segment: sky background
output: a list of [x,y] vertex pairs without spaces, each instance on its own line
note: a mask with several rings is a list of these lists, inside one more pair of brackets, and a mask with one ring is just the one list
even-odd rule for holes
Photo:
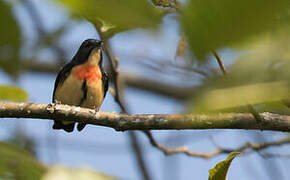
[[[5,139],[9,138],[15,129],[19,128],[36,142],[37,158],[44,163],[50,165],[60,164],[70,167],[85,167],[124,179],[141,179],[130,143],[127,132],[117,132],[110,128],[89,125],[81,132],[68,133],[61,131],[52,130],[52,121],[32,119],[2,119],[1,124],[0,138]],[[144,67],[141,62],[151,58],[161,61],[174,59],[176,48],[179,38],[180,30],[173,14],[166,17],[157,31],[139,29],[120,33],[111,39],[112,48],[115,55],[120,58],[120,71],[134,73],[147,77],[184,86],[195,84],[198,80],[191,77],[185,78],[177,77],[173,74],[164,74],[156,72]],[[207,179],[209,169],[214,167],[217,162],[225,159],[227,155],[222,155],[206,160],[195,157],[189,157],[183,154],[166,156],[160,151],[151,146],[148,140],[141,132],[137,133],[148,168],[153,179],[158,180],[169,179],[167,180]],[[154,136],[162,143],[173,147],[185,145],[194,151],[209,152],[216,148],[211,139],[216,143],[224,147],[236,148],[248,141],[255,142],[260,135],[268,140],[274,140],[285,135],[281,133],[231,130],[187,130],[185,131],[153,131]],[[290,163],[290,159],[264,159],[256,153],[236,158],[231,165],[228,179],[289,179],[288,167]],[[180,113],[184,111],[184,104],[172,99],[130,88],[126,88],[124,99],[131,113]],[[13,81],[4,73],[0,71],[0,84],[17,84],[29,93],[29,102],[38,103],[50,103],[56,74],[34,73],[24,72],[17,82]],[[99,37],[90,23],[83,21],[68,22],[69,29],[58,43],[66,49],[66,60],[70,60],[84,39]],[[67,11],[48,0],[39,1],[33,0],[40,14],[42,21],[47,32],[52,32],[68,20]],[[22,6],[18,5],[14,9],[15,14],[21,26],[24,37],[23,41],[23,56],[29,57],[31,52],[31,46],[37,39],[30,19]],[[100,111],[118,112],[119,108],[109,92]],[[36,56],[42,61],[51,61],[55,58],[52,50],[44,47]],[[227,64],[231,63],[237,56],[232,50],[226,49],[221,51],[221,55]],[[289,153],[289,145],[277,148],[269,148],[274,152]],[[217,66],[213,62],[212,66]]]

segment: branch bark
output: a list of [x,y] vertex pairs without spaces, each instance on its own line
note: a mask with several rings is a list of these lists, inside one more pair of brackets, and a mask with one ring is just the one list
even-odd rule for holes
[[[2,102],[0,105],[0,118],[24,118],[47,119],[63,120],[81,122],[88,124],[110,127],[118,131],[135,130],[166,130],[195,129],[240,129],[259,130],[260,128],[257,124],[255,119],[251,113],[235,113],[199,115],[197,114],[137,114],[131,115],[107,112],[97,112],[92,109],[78,107],[58,104],[47,104],[25,103],[12,103]],[[290,116],[270,113],[259,113],[263,120],[262,125],[264,130],[290,132]]]

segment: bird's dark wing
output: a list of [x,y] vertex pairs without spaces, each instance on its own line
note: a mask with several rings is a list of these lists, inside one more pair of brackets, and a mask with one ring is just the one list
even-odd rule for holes
[[102,75],[103,89],[104,96],[105,98],[108,88],[108,77],[106,72],[104,71],[102,71]]
[[69,75],[71,71],[74,66],[73,63],[69,63],[65,65],[58,74],[55,81],[53,93],[52,102],[55,102],[55,92],[58,86],[62,84]]

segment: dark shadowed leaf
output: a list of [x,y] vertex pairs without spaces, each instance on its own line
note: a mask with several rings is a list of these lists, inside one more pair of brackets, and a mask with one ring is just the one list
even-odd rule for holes
[[22,101],[26,101],[28,98],[28,94],[23,90],[17,87],[13,86],[0,86],[0,98],[1,100],[5,100]]
[[4,1],[0,1],[0,21],[2,25],[1,24],[0,32],[1,36],[0,37],[0,68],[1,68],[5,71],[11,75],[16,76],[18,73],[20,69],[20,60],[18,56],[19,54],[19,50],[21,43],[20,38],[21,40],[21,34],[18,26],[12,13],[12,8],[8,4],[3,2]]
[[290,0],[279,0],[275,1],[269,0],[240,0],[236,1],[226,0],[208,0],[204,1],[200,0],[190,0],[183,10],[183,15],[181,20],[183,28],[188,39],[189,44],[194,55],[199,59],[205,59],[205,56],[213,50],[237,44],[256,36],[262,33],[274,30],[280,28],[289,23],[290,17],[289,18]]
[[21,149],[16,146],[8,144],[9,143],[0,142],[0,178],[3,179],[11,179],[32,180],[36,180],[40,179],[47,169],[40,163],[29,153]]
[[159,9],[154,7],[149,1],[145,0],[91,0],[85,0],[87,1],[80,0],[76,0],[72,1],[68,0],[57,0],[70,8],[74,14],[80,15],[86,18],[94,24],[101,24],[105,25],[103,30],[108,32],[107,28],[114,32],[114,33],[130,29],[137,28],[149,28],[156,27],[160,22],[163,15]]
[[209,170],[209,180],[226,180],[227,173],[232,161],[236,156],[242,154],[239,152],[231,152],[228,156],[226,160],[219,162],[214,168]]

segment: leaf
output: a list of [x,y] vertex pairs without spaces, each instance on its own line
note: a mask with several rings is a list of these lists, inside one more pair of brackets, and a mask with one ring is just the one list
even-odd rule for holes
[[28,99],[28,95],[27,92],[26,92],[20,88],[13,86],[0,86],[0,98],[1,100],[5,100],[22,101],[26,101]]
[[46,169],[43,165],[36,160],[31,154],[21,149],[16,146],[8,144],[9,143],[0,142],[0,178],[3,179],[14,179],[31,180],[35,180],[40,179],[41,176],[45,173]]
[[0,21],[2,24],[0,31],[1,36],[0,37],[0,67],[5,71],[11,75],[16,76],[17,76],[20,69],[19,48],[20,50],[21,40],[21,35],[20,30],[14,17],[13,18],[12,10],[11,6],[10,6],[6,3],[4,1],[0,1]]
[[200,101],[196,103],[195,111],[200,112],[218,112],[222,111],[226,109],[232,109],[248,105],[249,104],[258,104],[275,102],[280,101],[289,97],[289,88],[287,82],[270,82],[268,83],[260,83],[249,85],[227,88],[211,90],[207,92],[202,96]]
[[60,166],[54,166],[48,169],[50,170],[43,176],[41,180],[77,180],[81,179],[90,180],[116,180],[118,179],[111,176],[110,176],[97,172],[87,169],[82,168],[80,169],[73,169]]
[[289,23],[290,18],[289,14],[290,4],[290,0],[279,0],[275,1],[269,0],[241,0],[237,1],[227,0],[209,0],[205,1],[197,0],[190,0],[186,5],[182,12],[181,23],[188,40],[191,50],[199,60],[204,60],[207,54],[214,50],[234,45],[240,43],[265,32],[270,32],[279,28],[286,27]]
[[67,0],[57,0],[60,2],[69,7],[72,11],[74,13],[86,18],[94,24],[96,25],[101,24],[101,26],[106,25],[105,31],[108,31],[108,24],[110,25],[109,28],[115,33],[131,29],[138,28],[149,28],[156,27],[161,21],[163,14],[160,9],[156,8],[146,0],[85,0],[87,1],[79,0],[73,0],[75,1]]
[[220,162],[213,168],[209,170],[209,180],[225,180],[226,178],[229,167],[230,166],[232,161],[236,156],[242,154],[239,152],[231,152],[228,156],[226,160]]
[[253,50],[251,51],[244,52],[231,66],[227,67],[228,73],[226,76],[218,76],[205,80],[196,92],[191,100],[192,104],[190,111],[193,111],[201,113],[210,112],[248,112],[247,108],[244,107],[249,104],[255,105],[255,109],[260,112],[271,111],[279,112],[280,107],[281,112],[289,114],[290,110],[285,107],[285,104],[290,104],[290,78],[290,47],[289,45],[290,37],[286,35],[290,32],[282,31],[277,31],[275,35],[266,37],[267,40],[261,39],[257,39],[253,44]]

